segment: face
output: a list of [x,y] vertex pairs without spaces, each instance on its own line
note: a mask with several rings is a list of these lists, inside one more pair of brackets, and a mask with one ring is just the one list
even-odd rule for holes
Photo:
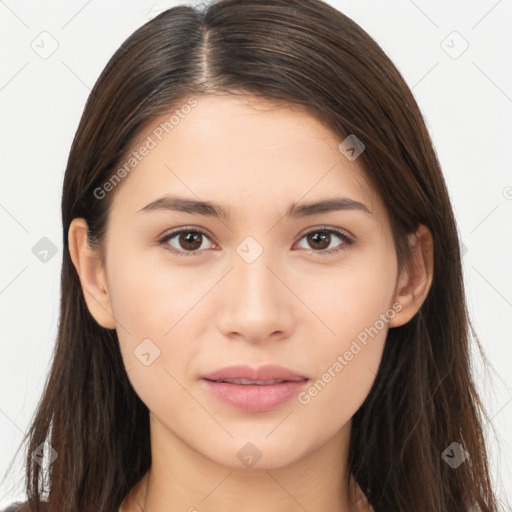
[[[389,219],[378,196],[366,180],[357,160],[349,161],[337,146],[343,141],[312,116],[296,108],[278,106],[248,98],[196,95],[197,104],[167,132],[161,128],[170,116],[158,120],[143,133],[133,150],[145,145],[130,173],[115,188],[105,241],[105,281],[126,370],[136,392],[149,409],[153,428],[163,437],[187,447],[217,463],[243,468],[246,455],[261,457],[257,467],[270,468],[292,463],[346,434],[351,419],[368,394],[377,373],[391,319],[399,310],[396,300],[398,268]],[[211,383],[203,377],[232,365],[246,365],[253,369],[275,364],[289,370],[296,382],[260,383],[284,375],[282,371],[259,380],[260,384]],[[194,212],[173,209],[168,201],[155,202],[166,197],[207,202],[225,211],[225,216],[214,215],[215,207]],[[340,201],[337,208],[300,207],[328,200]]]

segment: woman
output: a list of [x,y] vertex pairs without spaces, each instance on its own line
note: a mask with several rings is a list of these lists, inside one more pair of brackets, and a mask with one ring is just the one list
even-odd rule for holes
[[112,57],[91,93],[71,149],[64,182],[62,204],[64,243],[60,324],[55,357],[37,414],[28,434],[26,510],[94,512],[253,511],[495,511],[482,430],[480,403],[470,374],[467,319],[456,225],[442,173],[418,106],[403,79],[379,46],[355,23],[320,0],[222,0],[201,11],[182,6],[166,11],[135,32]]

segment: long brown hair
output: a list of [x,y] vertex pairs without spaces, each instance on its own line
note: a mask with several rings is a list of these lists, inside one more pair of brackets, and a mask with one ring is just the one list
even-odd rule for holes
[[[407,264],[407,234],[413,233],[421,222],[433,235],[434,255],[433,283],[424,305],[407,324],[389,331],[379,372],[367,398],[353,418],[348,467],[376,512],[451,512],[475,510],[490,512],[497,509],[491,485],[482,424],[485,414],[472,379],[468,346],[471,326],[466,307],[457,229],[440,165],[418,106],[403,78],[376,42],[354,22],[321,0],[222,0],[202,10],[181,6],[167,10],[133,33],[112,57],[92,90],[71,148],[64,181],[62,198],[63,256],[59,331],[52,365],[39,406],[27,434],[26,491],[31,510],[41,511],[45,500],[51,512],[109,512],[116,511],[127,494],[150,468],[149,410],[132,389],[123,364],[116,332],[100,327],[88,312],[79,280],[69,254],[67,235],[72,218],[83,217],[88,221],[90,243],[101,245],[114,192],[101,199],[94,192],[115,173],[134,141],[149,122],[179,106],[183,99],[208,94],[249,94],[306,108],[342,139],[355,134],[367,147],[358,160],[389,212],[400,265]],[[30,454],[46,440],[58,456],[45,472]],[[453,443],[458,443],[470,457],[455,470],[441,455]]]

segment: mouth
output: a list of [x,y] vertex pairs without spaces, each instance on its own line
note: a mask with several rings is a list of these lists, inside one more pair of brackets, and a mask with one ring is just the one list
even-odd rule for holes
[[[281,375],[275,375],[276,369],[261,369],[259,375],[254,375],[255,371],[244,367],[245,376],[235,375],[228,376],[222,375],[210,375],[201,379],[202,385],[218,400],[232,407],[248,412],[268,412],[279,408],[288,402],[301,391],[310,379],[279,368]],[[240,373],[240,367],[236,369],[223,369],[224,373]],[[253,374],[248,377],[247,372]],[[266,376],[260,374],[267,372]]]

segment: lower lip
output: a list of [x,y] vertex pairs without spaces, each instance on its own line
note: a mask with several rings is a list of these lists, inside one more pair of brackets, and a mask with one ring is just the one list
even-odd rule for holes
[[295,381],[288,381],[276,384],[268,385],[246,385],[216,382],[205,379],[201,379],[212,394],[225,403],[240,409],[251,412],[261,412],[273,410],[285,403],[293,397],[298,394],[308,381],[307,380]]

